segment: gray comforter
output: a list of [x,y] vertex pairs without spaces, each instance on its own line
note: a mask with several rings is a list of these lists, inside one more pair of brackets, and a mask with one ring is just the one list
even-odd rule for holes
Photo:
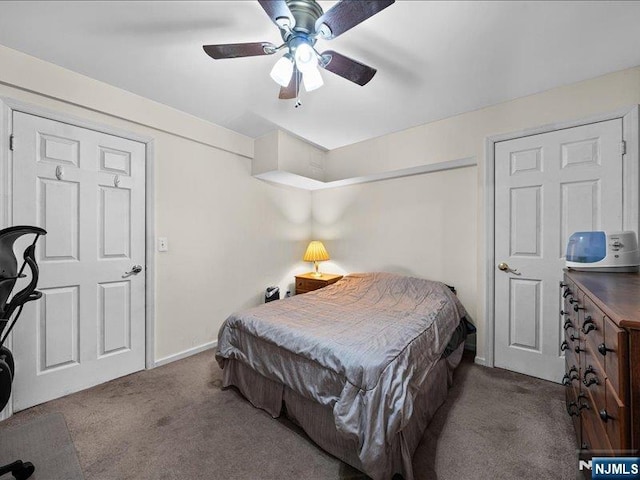
[[454,330],[466,312],[456,296],[442,283],[387,273],[350,274],[337,283],[316,291],[269,303],[231,315],[220,329],[216,359],[223,369],[226,359],[237,359],[267,378],[283,383],[298,393],[332,409],[338,431],[355,442],[364,471],[375,479],[390,478],[389,465],[387,461],[389,439],[398,434],[411,419],[415,395],[442,354]]

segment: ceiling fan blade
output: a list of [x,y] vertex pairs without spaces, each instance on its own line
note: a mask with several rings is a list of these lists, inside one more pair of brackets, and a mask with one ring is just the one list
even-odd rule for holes
[[215,59],[219,59],[243,57],[266,55],[274,54],[277,48],[274,44],[267,42],[256,42],[254,43],[222,44],[218,45],[207,45],[203,46],[204,51],[211,57]]
[[300,71],[295,67],[289,84],[287,87],[281,87],[279,95],[279,99],[293,99],[297,98],[302,79],[302,75]]
[[[316,20],[315,30],[326,39],[333,39],[340,35],[391,5],[396,0],[342,0]],[[324,23],[331,32],[321,28]]]
[[289,25],[292,29],[295,24],[295,20],[285,0],[258,0],[260,4],[265,11],[276,25],[280,26],[276,20],[280,18],[289,18]]
[[[321,54],[323,60],[320,64],[323,68],[348,80],[361,86],[366,85],[373,77],[376,74],[377,70],[329,49]],[[323,62],[328,59],[328,63]]]

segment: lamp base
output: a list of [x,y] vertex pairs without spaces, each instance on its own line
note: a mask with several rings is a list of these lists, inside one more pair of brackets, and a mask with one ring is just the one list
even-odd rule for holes
[[318,270],[319,266],[319,262],[318,261],[314,261],[314,269],[313,276],[317,278],[321,277],[322,275]]

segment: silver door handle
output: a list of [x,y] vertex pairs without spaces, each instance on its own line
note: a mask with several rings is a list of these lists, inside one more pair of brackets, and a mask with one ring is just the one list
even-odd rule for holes
[[503,262],[502,262],[498,265],[498,269],[505,272],[512,273],[516,275],[521,275],[521,273],[519,273],[517,269],[511,269],[507,263]]
[[122,278],[126,278],[130,276],[140,274],[138,273],[142,272],[143,268],[141,265],[134,265],[131,270],[122,275]]

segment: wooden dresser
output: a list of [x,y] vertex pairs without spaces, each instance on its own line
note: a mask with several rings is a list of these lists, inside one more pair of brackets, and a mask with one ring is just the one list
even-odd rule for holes
[[323,273],[318,277],[315,276],[313,272],[295,276],[295,294],[302,294],[319,289],[336,282],[342,278],[342,275],[328,274]]
[[566,405],[568,414],[572,417],[580,448],[586,456],[599,454],[605,456],[632,454],[640,448],[640,275],[631,273],[611,273],[579,272],[570,270],[565,272],[564,280],[561,284],[562,300],[561,320],[564,331],[564,340],[560,348],[565,352],[566,370],[563,383],[566,387]]

